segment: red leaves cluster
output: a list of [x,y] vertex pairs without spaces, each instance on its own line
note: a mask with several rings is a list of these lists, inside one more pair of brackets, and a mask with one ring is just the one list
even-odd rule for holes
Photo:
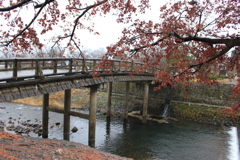
[[0,152],[1,158],[6,159],[16,159],[14,160],[23,159],[66,159],[73,160],[77,159],[86,160],[95,160],[104,159],[109,160],[113,159],[120,160],[127,160],[127,158],[124,158],[106,153],[96,150],[84,145],[72,142],[66,141],[50,140],[46,140],[39,138],[33,138],[25,137],[9,134],[5,132],[1,132],[0,135]]
[[16,139],[20,136],[16,135],[10,134],[6,132],[2,131],[1,133],[0,131],[0,140],[3,139],[10,139],[11,140]]
[[[160,17],[159,22],[135,20],[131,27],[125,28],[122,36],[118,43],[108,48],[108,56],[119,57],[125,59],[133,59],[136,61],[144,62],[146,66],[151,66],[159,68],[155,73],[155,81],[160,82],[161,86],[159,88],[171,85],[173,86],[177,83],[181,83],[185,85],[189,85],[194,82],[204,83],[208,86],[218,83],[212,77],[219,74],[216,72],[223,69],[229,71],[236,70],[235,74],[240,73],[239,58],[240,35],[239,30],[240,19],[235,17],[240,17],[239,9],[239,5],[237,1],[226,1],[222,0],[213,2],[207,1],[196,1],[189,3],[185,1],[170,2],[160,8]],[[236,95],[240,95],[236,88],[232,90]],[[230,57],[231,52],[238,52],[235,56]],[[239,113],[240,110],[234,109]],[[238,102],[237,106],[239,106],[240,102]]]

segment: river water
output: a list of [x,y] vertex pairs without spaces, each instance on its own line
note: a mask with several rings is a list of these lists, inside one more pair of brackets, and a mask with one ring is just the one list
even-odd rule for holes
[[[110,122],[103,116],[97,116],[96,137],[96,148],[100,150],[126,157],[133,158],[137,160],[205,160],[239,160],[239,150],[237,128],[233,127],[223,129],[221,126],[218,126],[209,124],[185,121],[172,122],[167,124],[160,124],[152,122],[148,122],[147,124],[143,124],[138,120],[130,118],[126,123],[120,118],[112,117]],[[41,107],[29,106],[20,104],[8,103],[0,103],[0,120],[4,121],[7,125],[11,121],[15,121],[15,126],[20,122],[26,121],[34,123],[41,123],[41,117],[42,111]],[[71,128],[77,127],[78,131],[74,133],[71,133],[70,138],[71,141],[79,142],[86,145],[88,144],[88,120],[77,118],[79,117],[71,117]],[[49,127],[49,138],[63,139],[63,116],[62,114],[50,112]],[[30,132],[28,136],[37,137],[38,135]]]

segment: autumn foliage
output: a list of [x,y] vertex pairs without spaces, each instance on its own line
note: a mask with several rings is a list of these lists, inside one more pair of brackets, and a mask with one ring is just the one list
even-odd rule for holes
[[0,132],[0,151],[1,159],[17,160],[28,159],[60,159],[79,160],[77,159],[86,160],[102,160],[100,159],[109,160],[132,160],[128,158],[121,157],[103,152],[78,143],[67,141],[45,139],[37,138],[25,137],[23,136],[10,134],[3,131],[4,132]]
[[[1,25],[2,28],[0,36],[0,43],[2,47],[7,47],[11,46],[14,50],[22,50],[31,52],[31,47],[36,44],[40,49],[43,45],[39,36],[53,31],[55,26],[61,26],[63,32],[55,41],[54,47],[63,41],[72,50],[77,50],[81,53],[81,46],[80,36],[76,35],[76,31],[85,29],[96,34],[101,34],[94,30],[94,23],[87,25],[83,22],[90,21],[94,17],[110,14],[115,15],[117,23],[130,24],[122,31],[122,35],[117,43],[111,46],[107,47],[108,51],[103,59],[116,58],[127,60],[144,62],[146,66],[152,66],[158,68],[155,73],[155,81],[160,83],[159,89],[170,85],[174,86],[178,83],[189,85],[194,82],[204,83],[209,86],[218,82],[211,78],[211,77],[219,73],[215,71],[223,70],[232,71],[233,73],[231,78],[236,78],[240,71],[240,37],[239,33],[240,29],[240,5],[239,0],[172,0],[161,6],[156,14],[159,16],[159,20],[152,20],[150,16],[143,18],[145,13],[150,9],[154,2],[147,0],[136,1],[124,0],[69,0],[64,2],[59,0],[42,0],[38,1],[28,0],[4,0],[0,2],[0,13],[1,17],[6,23]],[[233,91],[235,97],[240,95],[240,85],[238,80]],[[22,11],[30,13],[31,18],[26,21],[23,17]],[[239,112],[239,108],[240,102],[238,102],[233,110]],[[141,66],[136,72],[143,71],[145,66]]]

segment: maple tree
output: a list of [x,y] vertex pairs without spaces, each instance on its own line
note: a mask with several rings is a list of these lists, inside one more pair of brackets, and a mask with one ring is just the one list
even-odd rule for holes
[[[159,69],[155,73],[155,81],[160,83],[158,90],[162,87],[173,86],[180,83],[188,86],[196,81],[210,86],[214,84],[218,84],[217,80],[210,78],[215,74],[212,71],[213,66],[219,70],[224,69],[235,72],[232,78],[237,76],[240,72],[240,11],[240,3],[236,0],[223,0],[209,1],[211,0],[193,1],[180,1],[170,2],[160,8],[159,22],[135,20],[131,26],[123,30],[123,35],[118,43],[108,48],[108,56],[120,56],[125,59],[140,58],[145,64],[145,66],[153,66]],[[225,110],[225,112],[234,115],[240,112],[240,85],[238,80],[235,87],[233,89],[233,97],[239,100],[232,107]],[[163,51],[159,54],[156,50],[160,48]],[[161,63],[164,58],[169,63]]]
[[[186,85],[190,85],[194,80],[209,85],[217,82],[209,77],[214,74],[211,71],[213,67],[230,71],[234,70],[236,74],[240,72],[240,68],[239,64],[240,58],[240,37],[239,33],[240,15],[240,5],[238,0],[176,0],[169,1],[158,9],[159,20],[145,20],[138,18],[139,14],[145,14],[147,10],[151,9],[150,0],[140,0],[136,1],[124,0],[69,0],[65,1],[55,0],[41,0],[37,1],[29,0],[2,0],[0,3],[0,14],[6,24],[1,24],[0,45],[3,47],[12,47],[12,51],[19,50],[31,51],[32,46],[37,46],[41,49],[43,45],[39,37],[41,35],[49,33],[55,27],[60,25],[63,34],[56,38],[54,46],[59,44],[61,41],[65,41],[70,50],[78,50],[80,55],[82,55],[80,38],[76,33],[77,30],[85,29],[96,34],[100,34],[94,30],[94,23],[87,25],[83,22],[90,21],[94,17],[109,14],[115,15],[118,23],[130,24],[122,31],[122,35],[117,43],[107,48],[108,50],[104,58],[120,58],[130,60],[140,60],[145,63],[145,67],[150,65],[159,69],[155,73],[155,81],[161,82],[161,87],[165,87],[169,84],[173,86],[180,82]],[[30,20],[26,21],[21,13],[28,10],[32,16]],[[240,86],[239,81],[233,91],[236,95],[240,95]],[[239,106],[240,100],[232,109],[232,111],[240,112]],[[144,71],[140,67],[138,71]]]

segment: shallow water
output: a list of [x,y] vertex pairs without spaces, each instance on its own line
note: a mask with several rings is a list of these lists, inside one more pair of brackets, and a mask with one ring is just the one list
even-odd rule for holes
[[[134,118],[124,122],[121,118],[111,118],[111,122],[107,121],[104,116],[97,116],[96,137],[96,148],[104,151],[126,157],[142,160],[150,159],[169,160],[203,160],[207,159],[212,160],[238,160],[239,154],[238,138],[237,133],[237,128],[233,127],[228,130],[225,130],[220,126],[202,123],[192,122],[186,121],[172,122],[168,124],[160,124],[151,122],[144,124]],[[42,111],[41,107],[36,107],[19,104],[9,103],[0,103],[0,108],[5,107],[5,109],[0,109],[0,119],[8,123],[9,121],[9,117],[12,117],[12,121],[22,121],[29,121],[33,123],[41,123],[41,117]],[[79,142],[88,145],[88,120],[77,118],[79,117],[71,117],[71,127],[69,128],[77,127],[78,131],[75,133],[71,133],[70,138],[71,141]],[[50,112],[49,127],[49,138],[63,139],[63,116],[62,114]],[[38,137],[38,135],[33,133],[29,133],[30,136]],[[55,124],[60,121],[60,126]]]

